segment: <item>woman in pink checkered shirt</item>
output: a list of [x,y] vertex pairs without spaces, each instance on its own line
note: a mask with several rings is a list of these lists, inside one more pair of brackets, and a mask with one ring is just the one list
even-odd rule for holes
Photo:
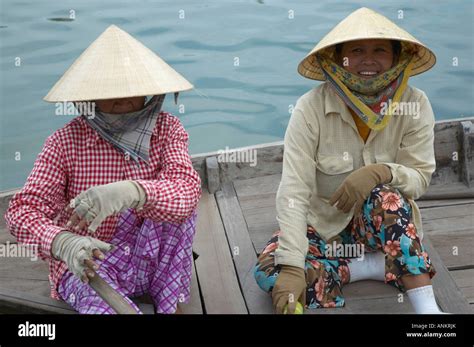
[[22,190],[13,197],[5,217],[9,228],[19,243],[36,246],[41,258],[49,262],[51,291],[52,298],[65,300],[79,312],[99,314],[115,313],[88,284],[89,278],[99,275],[118,292],[140,313],[129,297],[150,295],[157,313],[175,313],[178,309],[178,302],[189,301],[192,264],[192,242],[195,231],[196,209],[201,193],[200,177],[193,167],[188,152],[188,135],[177,117],[160,110],[166,93],[190,90],[193,86],[156,55],[128,34],[115,26],[111,26],[95,40],[73,64],[45,97],[50,102],[73,102],[82,113],[48,137]]

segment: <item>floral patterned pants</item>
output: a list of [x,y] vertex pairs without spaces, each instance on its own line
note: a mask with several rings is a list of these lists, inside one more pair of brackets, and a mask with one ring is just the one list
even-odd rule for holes
[[[399,191],[388,184],[378,184],[371,192],[370,196],[366,200],[359,215],[355,215],[345,229],[335,237],[329,240],[325,241],[312,226],[308,226],[307,233],[309,248],[305,264],[306,281],[308,284],[306,296],[306,308],[343,307],[345,302],[342,293],[342,286],[349,282],[349,273],[348,262],[356,261],[354,256],[340,255],[336,250],[341,248],[348,249],[347,245],[355,245],[364,252],[382,251],[385,255],[385,282],[405,292],[401,277],[408,274],[417,275],[428,273],[431,278],[435,275],[436,271],[417,234],[416,229],[411,219],[411,207]],[[256,280],[261,289],[270,293],[281,269],[281,265],[274,265],[274,252],[278,247],[278,239],[280,231],[276,231],[260,255],[254,270]],[[332,249],[333,253],[328,253],[328,249]]]

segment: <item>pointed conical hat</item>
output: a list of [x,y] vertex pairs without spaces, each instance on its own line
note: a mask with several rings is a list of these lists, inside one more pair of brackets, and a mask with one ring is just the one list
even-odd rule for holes
[[43,99],[49,102],[79,101],[155,95],[190,90],[194,86],[153,52],[127,33],[116,26],[111,25],[79,56]]
[[434,53],[423,44],[407,32],[382,15],[368,8],[360,8],[352,13],[344,19],[325,36],[300,63],[298,67],[298,72],[305,77],[316,80],[324,80],[326,79],[318,62],[316,57],[316,53],[343,42],[366,39],[385,39],[396,40],[409,43],[416,50],[411,76],[419,74],[428,70],[435,64],[436,60]]

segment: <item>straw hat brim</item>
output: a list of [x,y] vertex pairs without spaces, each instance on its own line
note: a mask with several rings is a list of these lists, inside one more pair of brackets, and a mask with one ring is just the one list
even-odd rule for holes
[[191,90],[194,86],[164,61],[156,54],[130,35],[113,24],[105,30],[74,62],[52,88],[44,98],[45,101],[52,102],[85,101],[155,95]]
[[326,35],[310,52],[298,65],[298,72],[303,76],[311,79],[324,81],[326,79],[321,67],[316,57],[317,53],[328,50],[341,43],[358,40],[371,39],[382,39],[395,40],[409,44],[414,48],[415,53],[412,70],[410,76],[418,75],[428,70],[436,64],[436,57],[432,51],[426,46],[407,32],[382,15],[374,11],[367,8],[362,8],[355,11],[343,20]]

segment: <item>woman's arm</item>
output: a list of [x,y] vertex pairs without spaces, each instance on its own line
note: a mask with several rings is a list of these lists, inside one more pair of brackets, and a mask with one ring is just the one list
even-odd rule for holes
[[391,185],[401,191],[403,195],[410,199],[417,199],[426,192],[430,183],[432,174],[435,170],[436,166],[434,150],[434,132],[435,118],[429,101],[422,91],[422,95],[418,101],[420,104],[420,115],[418,119],[412,119],[408,131],[404,135],[394,163],[382,163],[390,167],[392,175]]
[[53,133],[46,141],[41,153],[37,157],[33,168],[22,190],[11,199],[5,218],[8,227],[12,235],[16,237],[19,243],[38,247],[38,253],[42,259],[51,259],[51,245],[55,236],[64,229],[54,224],[53,220],[66,203],[65,191],[67,179],[61,147]]
[[190,216],[196,208],[201,195],[201,181],[199,175],[194,169],[188,151],[188,135],[178,118],[169,116],[172,122],[168,133],[165,147],[161,152],[161,170],[156,180],[143,180],[139,179],[135,181],[141,185],[146,192],[147,200],[141,211],[139,211],[139,215],[148,218],[159,221],[181,222]]
[[319,135],[319,129],[306,121],[303,109],[298,103],[289,121],[284,140],[284,152],[282,177],[276,198],[277,218],[280,227],[279,246],[275,253],[275,264],[282,264],[304,268],[305,257],[308,249],[308,241],[306,236],[307,226],[307,214],[313,189],[315,185],[315,174],[316,167],[315,154],[318,147]]

